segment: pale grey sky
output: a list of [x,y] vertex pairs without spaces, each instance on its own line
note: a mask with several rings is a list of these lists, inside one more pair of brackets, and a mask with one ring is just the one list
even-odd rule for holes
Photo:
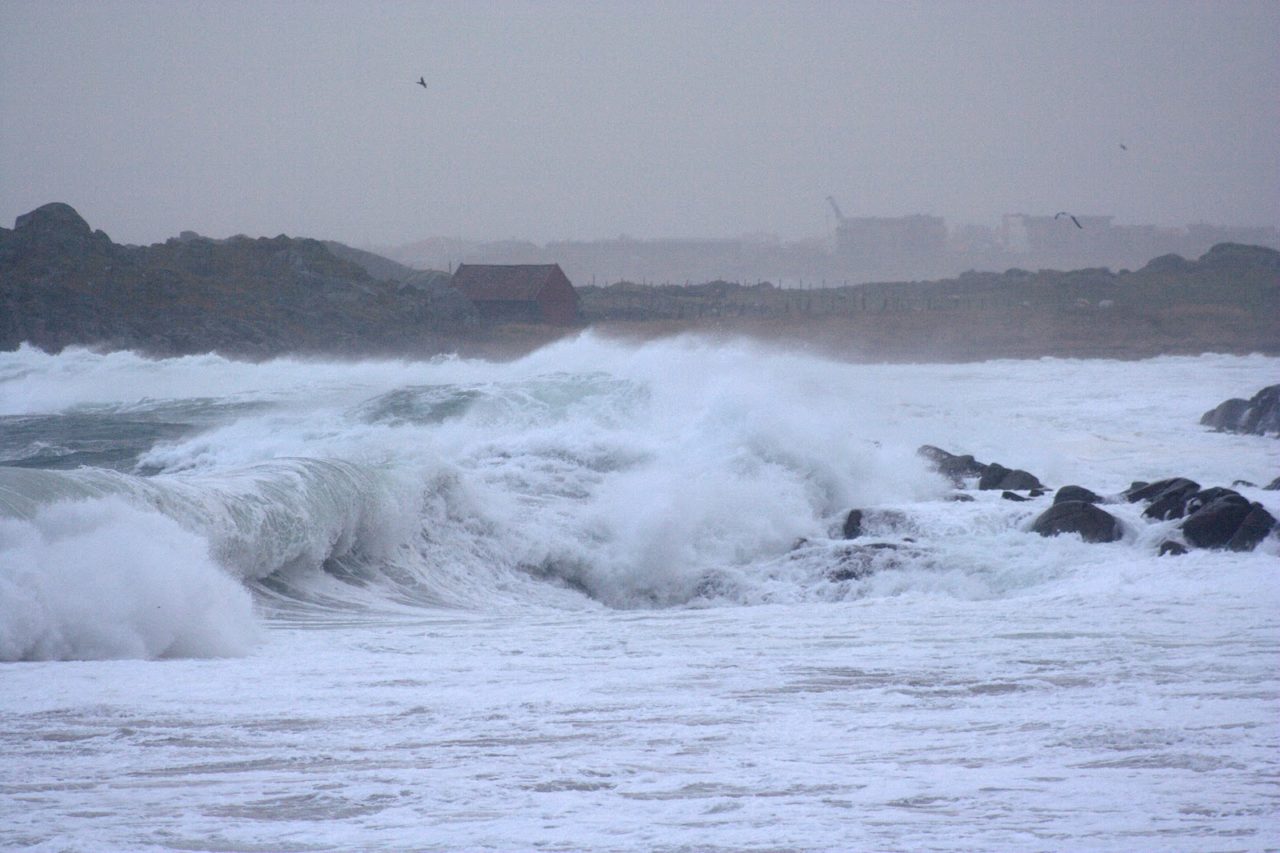
[[315,236],[359,244],[398,243],[433,235],[485,238],[718,237],[768,231],[787,239],[822,235],[832,224],[824,197],[834,195],[848,215],[931,214],[994,225],[1005,212],[1114,214],[1121,223],[1280,225],[1280,2],[632,2],[355,3],[319,2],[0,2],[0,222],[54,199],[67,202],[118,241],[149,244],[190,228],[217,237],[233,234]]

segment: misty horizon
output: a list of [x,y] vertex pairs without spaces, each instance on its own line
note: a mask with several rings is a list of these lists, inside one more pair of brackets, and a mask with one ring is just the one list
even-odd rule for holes
[[463,7],[429,3],[360,9],[325,3],[183,5],[118,3],[4,4],[0,21],[0,223],[52,201],[65,201],[118,242],[149,245],[190,230],[215,238],[285,234],[337,240],[356,246],[395,246],[435,237],[477,241],[505,240],[728,239],[765,234],[786,242],[827,238],[836,224],[825,197],[836,197],[846,217],[934,215],[953,229],[971,224],[996,227],[1004,214],[1113,216],[1117,224],[1280,226],[1280,57],[1280,7],[1273,3],[797,4],[718,3],[629,6],[505,3]]

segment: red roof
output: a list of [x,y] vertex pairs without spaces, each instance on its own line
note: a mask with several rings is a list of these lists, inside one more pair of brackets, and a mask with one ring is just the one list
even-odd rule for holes
[[534,301],[556,272],[560,272],[558,264],[540,265],[500,265],[460,264],[453,276],[452,285],[473,301]]

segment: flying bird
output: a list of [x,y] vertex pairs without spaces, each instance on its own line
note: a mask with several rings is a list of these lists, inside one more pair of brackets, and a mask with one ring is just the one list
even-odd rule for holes
[[427,88],[427,84],[424,77],[419,77],[421,78],[417,81],[417,85],[421,85],[425,89]]
[[1121,149],[1127,151],[1128,149],[1127,145],[1120,143],[1119,146]]
[[1063,211],[1055,215],[1055,220],[1063,216],[1068,216],[1078,229],[1082,229],[1083,227],[1075,216],[1067,212]]

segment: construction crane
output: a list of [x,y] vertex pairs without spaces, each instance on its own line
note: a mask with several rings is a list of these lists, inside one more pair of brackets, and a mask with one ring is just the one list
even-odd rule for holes
[[844,222],[845,218],[841,210],[836,201],[832,196],[828,195],[826,199],[833,210],[838,224]]

